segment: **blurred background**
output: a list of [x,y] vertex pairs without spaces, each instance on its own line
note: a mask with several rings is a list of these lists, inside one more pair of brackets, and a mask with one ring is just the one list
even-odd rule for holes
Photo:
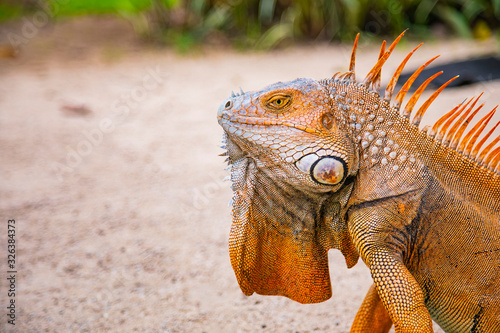
[[[356,68],[360,80],[375,64],[383,38],[390,42],[405,29],[410,28],[381,72],[384,85],[406,55],[420,42],[426,42],[407,64],[407,74],[439,53],[436,66],[481,57],[499,56],[500,0],[411,1],[379,0],[296,1],[286,0],[239,1],[167,0],[0,0],[0,220],[16,219],[16,326],[7,323],[6,259],[0,261],[0,332],[230,332],[347,332],[372,279],[362,261],[348,271],[339,250],[329,252],[333,298],[321,304],[301,305],[282,297],[243,296],[230,265],[227,240],[231,223],[230,190],[220,144],[222,133],[216,119],[217,109],[233,91],[261,89],[270,83],[304,77],[323,79],[348,68],[354,35],[361,32]],[[500,82],[494,76],[500,69],[497,61],[473,71],[469,84],[446,89],[432,105],[421,125],[430,124],[466,98],[481,95],[485,114],[500,102]],[[0,232],[0,258],[6,258],[7,232]],[[464,65],[446,69],[451,77]],[[421,104],[434,90],[429,86],[421,99]]]
[[1,0],[0,5],[0,22],[32,17],[34,25],[38,28],[47,23],[82,15],[104,15],[118,17],[129,22],[138,36],[145,40],[172,46],[181,51],[185,51],[200,43],[227,45],[245,49],[249,48],[268,49],[293,43],[311,41],[351,41],[358,32],[364,32],[363,36],[396,35],[409,27],[410,34],[420,39],[441,37],[453,35],[463,38],[487,39],[497,34],[500,23],[500,0],[426,0],[422,1],[370,0],[249,0],[102,0]]

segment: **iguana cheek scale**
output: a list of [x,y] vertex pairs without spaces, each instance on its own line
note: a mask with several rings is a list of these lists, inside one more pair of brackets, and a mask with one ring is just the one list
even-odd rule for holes
[[259,91],[233,95],[219,107],[218,120],[224,130],[224,142],[231,168],[233,194],[233,220],[229,243],[231,263],[244,294],[282,295],[302,303],[321,302],[331,297],[327,252],[334,247],[343,253],[348,267],[354,266],[360,256],[369,268],[374,282],[360,308],[352,327],[351,332],[387,332],[394,323],[397,332],[432,332],[431,318],[448,332],[500,332],[500,137],[487,141],[499,123],[482,135],[495,111],[489,112],[470,129],[466,129],[483,105],[476,106],[479,98],[469,99],[459,104],[430,127],[419,128],[421,118],[432,102],[451,80],[438,89],[415,111],[415,106],[424,89],[439,73],[426,80],[413,94],[402,109],[403,100],[416,77],[434,58],[421,65],[393,98],[393,90],[404,65],[420,45],[407,56],[391,78],[383,95],[379,92],[381,69],[400,40],[401,34],[387,49],[384,41],[377,63],[361,82],[356,80],[354,67],[357,38],[354,45],[349,71],[324,80],[300,79],[290,82],[279,82]]

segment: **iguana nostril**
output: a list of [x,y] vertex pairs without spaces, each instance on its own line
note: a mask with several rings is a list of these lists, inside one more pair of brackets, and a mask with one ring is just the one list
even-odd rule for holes
[[232,106],[232,102],[229,100],[228,100],[225,105],[225,109],[228,109]]

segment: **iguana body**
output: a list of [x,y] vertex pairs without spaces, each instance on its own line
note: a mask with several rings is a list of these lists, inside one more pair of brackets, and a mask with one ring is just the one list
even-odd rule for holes
[[301,79],[272,85],[261,91],[233,95],[219,108],[218,119],[224,129],[233,185],[233,222],[230,238],[231,262],[241,288],[245,294],[283,295],[302,303],[321,302],[331,297],[327,252],[331,248],[338,248],[345,256],[348,267],[355,265],[360,255],[370,270],[374,281],[354,321],[351,332],[387,332],[394,323],[397,332],[432,332],[431,317],[447,332],[500,332],[500,149],[496,147],[500,137],[486,146],[485,142],[492,130],[483,138],[478,137],[494,113],[489,113],[466,133],[465,128],[479,108],[475,106],[477,99],[462,103],[442,118],[430,129],[420,130],[418,126],[423,113],[446,84],[427,100],[409,121],[413,107],[429,80],[411,97],[404,110],[399,110],[409,86],[427,63],[406,83],[391,104],[393,90],[400,73],[412,52],[394,74],[383,97],[379,93],[381,69],[401,36],[386,51],[384,43],[377,63],[361,84],[354,79],[355,44],[349,72],[324,80]]

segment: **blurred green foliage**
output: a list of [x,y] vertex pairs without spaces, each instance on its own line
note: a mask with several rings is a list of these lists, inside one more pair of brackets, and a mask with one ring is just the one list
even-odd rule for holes
[[500,26],[500,0],[307,0],[107,0],[32,0],[12,1],[0,0],[0,21],[38,10],[36,6],[49,8],[53,17],[80,15],[111,14],[123,17],[130,21],[138,33],[151,39],[175,45],[181,50],[186,50],[201,42],[217,42],[229,43],[242,48],[270,49],[282,43],[306,40],[352,40],[356,33],[364,31],[365,35],[395,35],[407,28],[415,35],[421,38],[430,36],[433,29],[438,28],[442,31],[450,31],[464,38],[487,38],[496,32]]
[[15,19],[21,17],[25,9],[25,7],[21,4],[0,2],[0,22],[5,21],[11,19]]
[[[62,16],[88,14],[102,14],[118,12],[119,13],[139,13],[147,9],[151,4],[151,0],[74,0],[64,1],[58,10],[57,15]],[[51,5],[54,6],[61,1],[55,0],[51,0]]]

